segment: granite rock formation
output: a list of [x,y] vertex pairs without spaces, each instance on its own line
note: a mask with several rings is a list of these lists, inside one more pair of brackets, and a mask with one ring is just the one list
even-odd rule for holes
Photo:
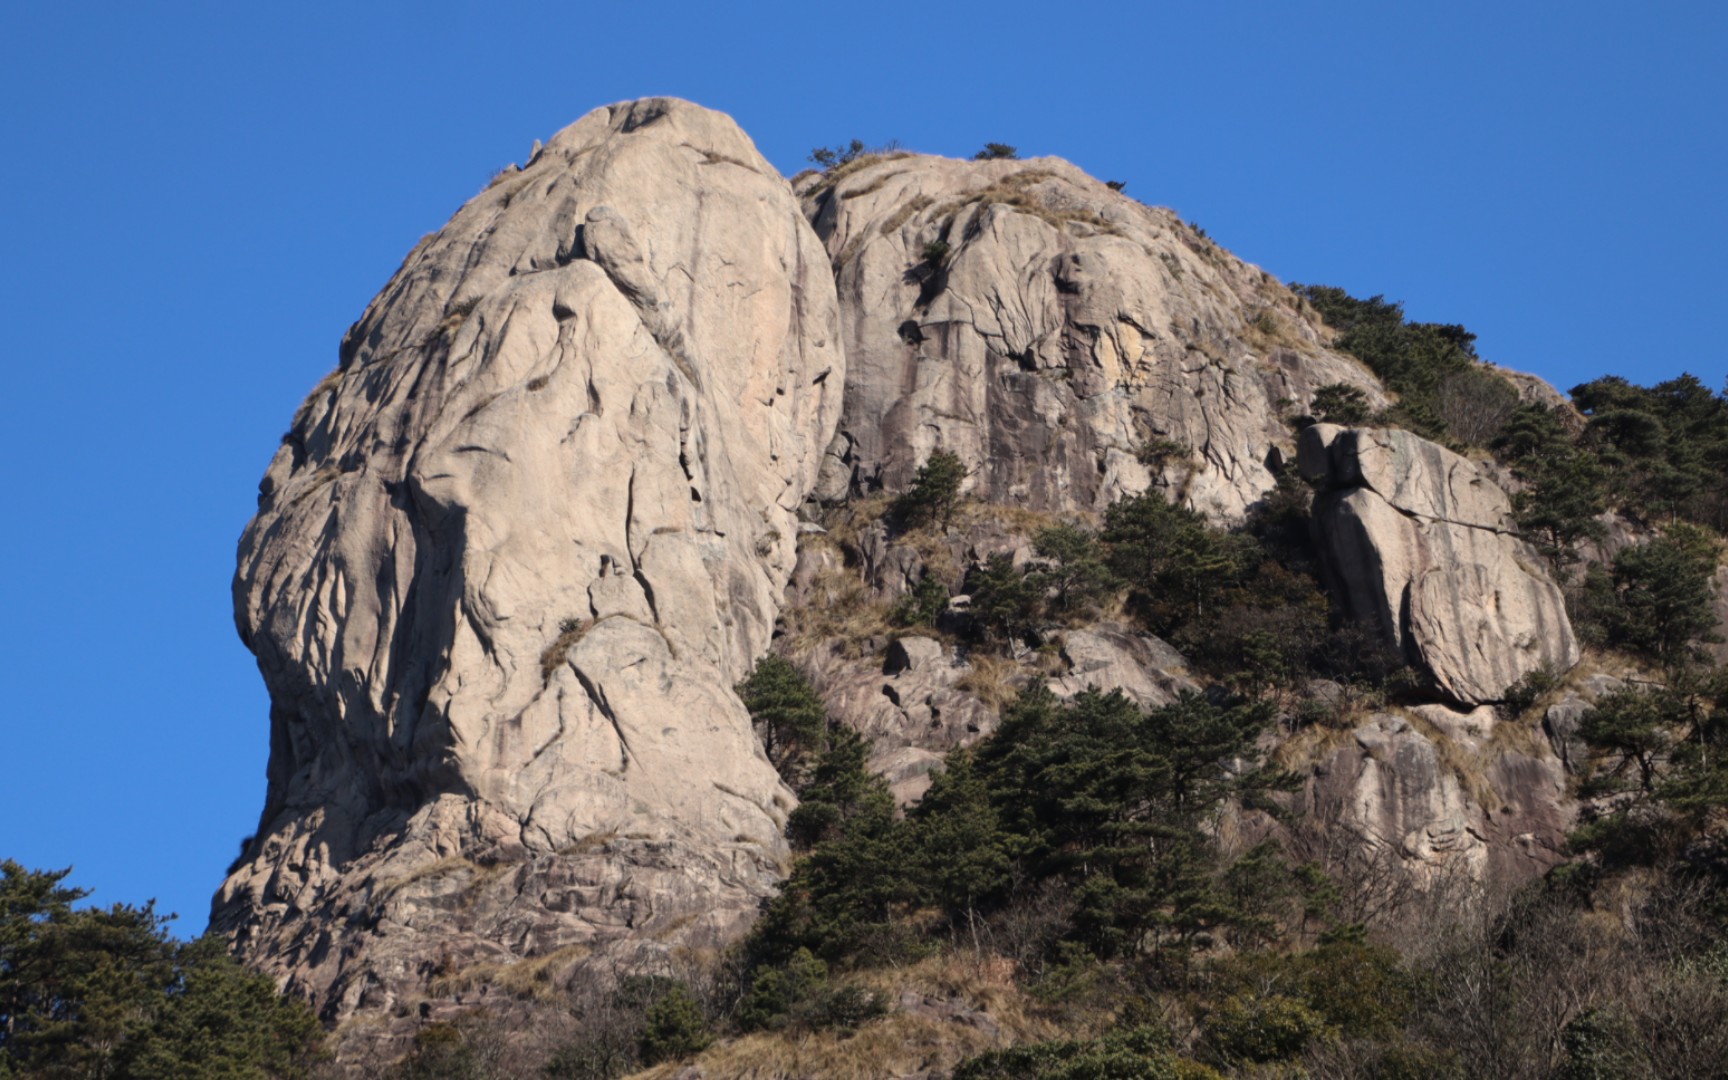
[[1507,689],[1532,670],[1545,669],[1557,673],[1570,669],[1581,656],[1559,589],[1538,556],[1515,535],[1508,496],[1485,471],[1463,457],[1400,429],[1345,429],[1321,423],[1303,431],[1297,458],[1302,474],[1325,488],[1313,511],[1333,588],[1354,617],[1377,628],[1385,642],[1431,673],[1439,688],[1455,701],[1471,705],[1500,700]]
[[[1315,508],[1338,597],[1468,708],[1497,700],[1525,671],[1568,667],[1579,655],[1554,584],[1510,530],[1506,493],[1469,461],[1401,432],[1311,427],[1298,446],[1290,425],[1320,385],[1349,383],[1379,407],[1389,396],[1293,293],[1166,211],[1142,205],[1058,160],[968,162],[904,155],[863,159],[787,185],[728,118],[680,101],[651,100],[597,109],[505,173],[416,248],[344,340],[340,365],[305,401],[266,474],[233,587],[237,621],[272,694],[270,783],[259,832],[218,894],[213,920],[250,962],[318,1001],[328,1017],[440,1004],[521,964],[632,964],[735,936],[784,870],[783,822],[794,801],[768,762],[732,687],[801,610],[813,626],[900,598],[939,562],[953,581],[994,554],[1027,560],[1036,523],[1094,514],[1121,496],[1157,489],[1225,524],[1242,520],[1292,458],[1326,489]],[[1305,796],[1355,842],[1425,867],[1527,873],[1549,862],[1565,818],[1559,759],[1488,743],[1493,710],[1373,716],[1315,770]],[[839,718],[871,738],[875,766],[904,801],[917,797],[944,751],[988,735],[1011,688],[1036,674],[1065,696],[1096,685],[1154,707],[1198,686],[1175,649],[1121,621],[1063,628],[1046,649],[985,656],[948,640],[869,629],[864,640],[786,642]],[[880,509],[937,447],[960,454],[981,513],[919,547],[880,522]],[[846,500],[878,509],[839,540],[803,516]],[[1477,757],[1475,788],[1451,765],[1460,747]]]
[[251,962],[323,1003],[329,1016],[398,1002],[436,976],[563,950],[565,955],[720,939],[735,932],[776,878],[785,852],[781,826],[793,800],[762,752],[732,686],[766,648],[796,556],[797,510],[813,483],[838,419],[845,368],[829,262],[787,185],[728,117],[682,102],[650,99],[593,111],[494,182],[416,248],[344,339],[340,365],[300,408],[260,487],[259,510],[241,540],[234,594],[237,622],[272,694],[272,753],[261,829],[217,897],[213,919]]
[[1169,210],[1140,204],[1059,159],[964,161],[922,156],[887,156],[803,180],[798,188],[834,262],[848,363],[844,417],[816,494],[830,501],[879,489],[900,490],[935,448],[957,453],[973,472],[970,491],[979,497],[1049,511],[1098,511],[1117,498],[1159,484],[1190,505],[1222,520],[1238,520],[1274,484],[1274,470],[1292,450],[1286,412],[1305,406],[1314,388],[1340,382],[1358,386],[1376,406],[1387,400],[1378,382],[1357,360],[1326,348],[1329,333],[1293,294],[1264,272],[1231,256]]

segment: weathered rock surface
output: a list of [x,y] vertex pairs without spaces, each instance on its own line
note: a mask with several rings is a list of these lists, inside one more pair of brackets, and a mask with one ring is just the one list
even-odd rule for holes
[[1333,587],[1354,617],[1378,628],[1385,642],[1430,671],[1441,690],[1460,703],[1475,704],[1499,700],[1509,686],[1538,667],[1561,673],[1576,663],[1580,654],[1559,589],[1536,554],[1514,534],[1508,496],[1475,463],[1405,431],[1394,429],[1344,429],[1320,423],[1303,431],[1298,450],[1298,469],[1326,489],[1313,510]]
[[[504,175],[416,249],[345,339],[340,367],[308,398],[267,472],[234,580],[237,621],[273,696],[270,785],[259,833],[217,898],[213,920],[252,961],[343,1017],[359,1009],[439,1012],[514,964],[640,964],[675,947],[736,936],[784,868],[782,825],[793,800],[768,763],[731,688],[768,646],[784,604],[814,614],[779,643],[810,672],[834,715],[871,739],[874,766],[904,802],[918,797],[946,751],[986,736],[1015,688],[1038,676],[1063,695],[1118,688],[1147,708],[1197,687],[1169,645],[1120,623],[1051,629],[1047,648],[987,656],[965,648],[960,601],[929,637],[892,630],[886,612],[928,573],[954,588],[991,554],[1027,562],[1035,526],[1155,487],[1223,522],[1241,519],[1298,449],[1284,419],[1325,383],[1349,382],[1380,406],[1386,395],[1292,294],[1174,217],[1113,192],[1065,163],[891,157],[788,188],[729,119],[678,101],[654,100],[596,110]],[[1315,508],[1336,589],[1458,703],[1490,703],[1529,669],[1569,667],[1578,654],[1556,586],[1511,531],[1505,493],[1474,464],[1407,434],[1320,427],[1302,437],[1300,467],[1328,488]],[[1359,849],[1390,853],[1418,875],[1526,876],[1552,863],[1567,820],[1563,767],[1537,738],[1509,742],[1492,709],[1378,715],[1311,771],[1310,807]],[[807,503],[901,489],[934,448],[955,450],[973,470],[964,528],[912,538],[857,518],[843,541],[794,516]]]
[[1541,873],[1564,859],[1564,839],[1574,814],[1562,767],[1553,755],[1494,743],[1492,709],[1457,714],[1435,705],[1407,716],[1376,714],[1352,733],[1352,741],[1317,764],[1305,792],[1305,825],[1323,835],[1335,872],[1381,874],[1391,871],[1420,887],[1493,881],[1516,883]]
[[[1375,405],[1386,401],[1378,383],[1358,361],[1325,348],[1327,333],[1294,296],[1268,275],[1223,251],[1169,211],[1140,204],[1057,159],[978,162],[910,155],[890,157],[801,184],[806,208],[835,262],[848,363],[844,417],[817,493],[829,501],[881,488],[900,490],[933,449],[955,451],[973,471],[971,490],[982,497],[1041,510],[1099,510],[1117,498],[1162,483],[1188,504],[1223,520],[1237,519],[1275,483],[1270,467],[1292,451],[1284,408],[1305,406],[1314,388],[1339,381],[1361,387]],[[1160,441],[1180,449],[1161,458],[1139,452]]]
[[507,963],[552,952],[654,947],[733,934],[778,875],[789,794],[762,753],[732,686],[766,648],[795,557],[797,518],[836,427],[845,377],[831,267],[789,188],[729,118],[679,101],[651,100],[599,109],[557,135],[522,168],[508,170],[416,248],[344,340],[340,366],[303,405],[261,485],[258,513],[242,537],[234,594],[238,627],[273,697],[269,790],[258,836],[218,895],[213,919],[250,961],[322,1001],[332,1015],[404,1000],[467,962]]

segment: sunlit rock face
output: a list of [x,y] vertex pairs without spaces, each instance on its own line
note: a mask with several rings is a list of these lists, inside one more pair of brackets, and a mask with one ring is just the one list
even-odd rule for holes
[[836,429],[845,374],[829,260],[788,186],[728,117],[680,101],[650,99],[593,111],[494,182],[415,249],[344,340],[340,365],[301,406],[260,487],[259,511],[242,538],[233,593],[239,632],[255,654],[273,700],[269,788],[260,831],[216,899],[214,918],[251,961],[320,1000],[332,1015],[390,1002],[467,963],[501,963],[562,948],[599,954],[727,937],[771,887],[785,854],[781,828],[792,799],[761,751],[732,686],[767,646],[796,553],[796,518]]
[[1376,405],[1387,400],[1377,381],[1358,361],[1326,348],[1327,333],[1297,297],[1264,272],[1232,256],[1168,210],[1139,203],[1060,159],[966,161],[907,154],[800,182],[805,207],[834,260],[848,360],[845,415],[819,489],[823,499],[904,486],[933,449],[956,452],[973,471],[969,490],[981,497],[1049,511],[1100,510],[1118,497],[1161,485],[1182,502],[1226,522],[1237,520],[1274,485],[1274,470],[1293,450],[1288,414],[1306,406],[1314,388],[1340,382],[1358,386]]
[[1383,640],[1431,672],[1440,689],[1457,702],[1472,704],[1501,700],[1510,686],[1534,669],[1564,672],[1577,663],[1581,652],[1567,616],[1562,593],[1538,555],[1517,537],[1507,494],[1476,463],[1399,429],[1344,429],[1322,423],[1304,431],[1297,461],[1306,476],[1325,489],[1315,506],[1315,520],[1334,590],[1355,617],[1377,628]]

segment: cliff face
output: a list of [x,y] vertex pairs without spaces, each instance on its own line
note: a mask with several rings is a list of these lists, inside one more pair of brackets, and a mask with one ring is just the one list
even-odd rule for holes
[[[1138,203],[1058,159],[969,162],[909,155],[890,157],[801,185],[807,209],[835,264],[849,367],[844,418],[817,494],[831,500],[881,487],[900,491],[933,448],[949,449],[973,469],[972,494],[1041,511],[1100,510],[1114,499],[1160,484],[1214,517],[1235,521],[1274,484],[1273,472],[1291,448],[1285,413],[1327,383],[1351,383],[1377,405],[1387,400],[1377,381],[1358,361],[1325,348],[1325,333],[1294,295],[1262,271],[1229,255],[1170,211]],[[1146,454],[1161,444],[1182,448],[1181,454]]]
[[838,419],[844,368],[828,262],[785,183],[728,118],[681,102],[654,100],[595,111],[558,135],[522,169],[508,171],[417,247],[345,339],[341,365],[303,405],[261,484],[258,514],[243,535],[234,592],[239,632],[256,655],[273,700],[269,788],[260,833],[216,900],[215,926],[233,933],[249,959],[344,1012],[425,980],[440,953],[456,964],[637,941],[725,936],[771,886],[785,851],[780,829],[793,800],[762,753],[732,686],[767,647],[795,554],[796,516]]
[[[259,834],[217,897],[214,919],[249,959],[342,1016],[441,994],[473,973],[551,957],[635,965],[682,944],[719,943],[738,933],[783,870],[790,793],[773,773],[732,687],[775,639],[817,678],[834,716],[871,737],[875,764],[909,800],[947,749],[989,733],[1001,694],[1037,674],[1063,694],[1118,687],[1149,706],[1199,685],[1176,649],[1124,622],[1068,629],[1055,649],[990,662],[951,643],[885,632],[853,643],[787,630],[895,599],[936,559],[962,571],[996,554],[1028,558],[1030,519],[1094,514],[1119,497],[1156,488],[1226,524],[1241,521],[1298,453],[1288,421],[1321,385],[1347,382],[1381,405],[1388,395],[1288,290],[1183,224],[1054,160],[972,162],[898,155],[786,184],[728,118],[679,101],[653,100],[596,110],[496,181],[417,247],[344,340],[341,366],[307,398],[264,479],[235,580],[236,617],[273,697],[269,789]],[[1329,487],[1315,514],[1340,602],[1422,666],[1455,705],[1494,701],[1526,670],[1569,666],[1578,655],[1555,587],[1506,531],[1504,491],[1463,459],[1402,433],[1312,429],[1303,468]],[[1508,753],[1483,735],[1483,717],[1442,708],[1430,717],[1373,716],[1313,771],[1304,798],[1354,843],[1422,867],[1522,874],[1551,862],[1567,815],[1558,761],[1540,740]],[[906,482],[935,448],[962,456],[979,512],[923,548],[875,523],[842,539],[799,518]],[[1446,764],[1461,746],[1488,779],[1471,788]]]

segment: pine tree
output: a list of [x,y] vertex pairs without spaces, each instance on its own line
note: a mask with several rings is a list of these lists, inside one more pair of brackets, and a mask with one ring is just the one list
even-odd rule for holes
[[769,759],[787,782],[797,788],[810,758],[824,750],[828,726],[825,705],[815,690],[791,662],[776,654],[767,654],[735,689],[759,730]]
[[912,485],[894,502],[894,514],[906,527],[913,528],[928,524],[949,525],[960,502],[962,486],[969,472],[959,456],[949,451],[939,450],[932,453],[916,473]]

